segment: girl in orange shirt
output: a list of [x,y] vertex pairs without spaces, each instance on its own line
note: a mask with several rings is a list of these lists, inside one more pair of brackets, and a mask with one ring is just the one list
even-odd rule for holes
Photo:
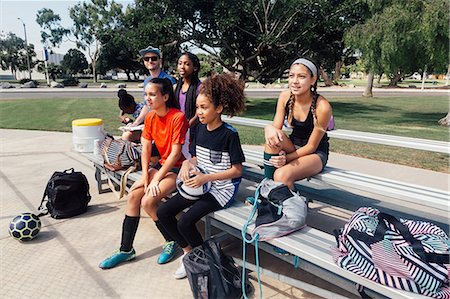
[[[188,126],[187,119],[180,110],[174,96],[172,84],[167,78],[152,78],[145,88],[145,98],[151,110],[146,116],[141,140],[143,152],[141,157],[142,171],[142,178],[133,184],[128,195],[125,218],[123,224],[121,245],[120,250],[101,262],[99,268],[108,269],[114,267],[120,263],[134,259],[136,255],[133,245],[134,238],[138,227],[141,207],[155,221],[156,225],[166,240],[162,253],[158,259],[159,264],[165,263],[172,259],[177,248],[176,244],[171,237],[159,223],[156,213],[157,207],[162,199],[176,189],[176,173],[185,158],[181,152]],[[153,140],[161,156],[159,163],[150,169],[149,165],[152,149]]]

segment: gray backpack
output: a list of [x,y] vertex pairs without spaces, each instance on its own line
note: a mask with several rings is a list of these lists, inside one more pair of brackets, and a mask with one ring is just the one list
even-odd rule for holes
[[[255,255],[260,293],[262,293],[259,271],[258,242],[284,236],[302,228],[306,225],[307,207],[306,198],[299,195],[291,190],[284,184],[265,178],[257,187],[254,198],[247,198],[248,201],[253,203],[253,207],[249,215],[247,222],[243,227],[241,232],[243,241],[243,273],[245,273],[246,265],[246,244],[254,244],[255,248]],[[246,232],[256,213],[255,227],[251,233],[251,237],[249,240]],[[243,293],[245,291],[244,286],[242,286]]]
[[306,198],[299,195],[291,190],[284,184],[268,179],[264,179],[258,187],[255,195],[257,211],[257,215],[255,223],[255,227],[252,233],[253,238],[258,234],[258,240],[267,240],[286,235],[304,227],[306,223],[307,207]]

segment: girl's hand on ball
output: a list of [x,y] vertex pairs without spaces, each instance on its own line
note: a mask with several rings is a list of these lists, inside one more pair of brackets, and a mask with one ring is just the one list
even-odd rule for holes
[[192,170],[191,175],[195,175],[194,176],[184,181],[185,185],[192,188],[197,188],[208,182],[207,177],[206,175],[201,172],[197,171],[193,171]]
[[187,181],[189,179],[190,175],[189,165],[183,163],[182,167],[180,169],[178,176],[183,182]]

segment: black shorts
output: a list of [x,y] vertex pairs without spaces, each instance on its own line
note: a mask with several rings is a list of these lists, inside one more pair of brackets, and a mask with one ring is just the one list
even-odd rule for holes
[[[158,163],[151,167],[157,170],[161,169],[162,167],[162,163],[161,165],[158,161]],[[174,167],[169,171],[174,173],[177,174],[178,174],[180,169],[181,168],[175,167]]]
[[151,156],[154,157],[160,156],[159,152],[155,144],[156,143],[152,143],[152,149]]

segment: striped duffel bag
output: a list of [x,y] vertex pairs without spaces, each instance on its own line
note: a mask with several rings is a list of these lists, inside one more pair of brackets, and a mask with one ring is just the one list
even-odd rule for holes
[[139,169],[140,165],[140,159],[141,153],[138,149],[132,142],[119,139],[114,139],[114,137],[107,135],[103,142],[101,146],[101,151],[104,162],[104,167],[109,170],[113,171],[122,170],[128,169],[132,167],[132,171]]
[[332,248],[334,260],[340,267],[383,285],[416,293],[435,298],[450,298],[449,278],[450,274],[450,244],[448,235],[439,227],[429,222],[399,219],[370,207],[360,207],[352,216],[342,229],[335,231],[337,242],[337,248]]

